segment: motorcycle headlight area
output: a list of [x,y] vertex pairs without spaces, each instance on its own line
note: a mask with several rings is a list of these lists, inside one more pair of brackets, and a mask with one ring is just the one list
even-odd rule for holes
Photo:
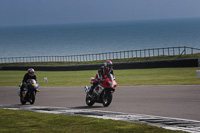
[[110,86],[113,87],[114,87],[114,83],[113,83],[109,81]]
[[28,88],[33,89],[37,89],[38,88],[38,84],[33,84],[35,85],[29,85]]

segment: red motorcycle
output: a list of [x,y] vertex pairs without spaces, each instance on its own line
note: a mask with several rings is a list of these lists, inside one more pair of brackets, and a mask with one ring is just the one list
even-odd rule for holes
[[[111,102],[113,97],[113,93],[115,90],[117,86],[117,84],[113,75],[112,74],[108,74],[105,79],[96,86],[93,90],[92,94],[90,96],[88,93],[91,88],[86,87],[88,86],[83,87],[85,88],[86,96],[86,104],[89,106],[93,106],[95,102],[100,103],[101,103],[105,106],[103,107],[107,107],[109,106]],[[95,78],[91,78],[90,84],[91,82],[91,84],[96,80]]]

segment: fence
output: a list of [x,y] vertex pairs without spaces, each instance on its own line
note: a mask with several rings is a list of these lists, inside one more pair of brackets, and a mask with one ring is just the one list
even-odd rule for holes
[[73,62],[92,61],[103,60],[112,59],[116,59],[133,58],[150,57],[161,56],[165,56],[184,55],[200,53],[200,49],[196,48],[189,47],[183,46],[185,47],[176,47],[158,48],[149,49],[135,50],[124,51],[114,52],[101,53],[93,54],[73,55],[65,56],[41,56],[23,57],[14,57],[0,58],[0,63],[18,63],[37,62]]

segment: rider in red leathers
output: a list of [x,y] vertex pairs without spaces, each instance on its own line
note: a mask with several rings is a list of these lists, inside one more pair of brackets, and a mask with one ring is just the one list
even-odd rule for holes
[[91,88],[88,93],[91,95],[93,91],[94,88],[101,82],[106,78],[106,75],[111,74],[114,76],[113,67],[113,63],[109,60],[108,59],[100,69],[99,68],[97,75],[96,73],[96,77],[95,80],[91,86]]

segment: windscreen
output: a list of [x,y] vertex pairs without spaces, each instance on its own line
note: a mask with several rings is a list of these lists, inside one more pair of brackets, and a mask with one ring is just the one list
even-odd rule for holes
[[36,81],[34,79],[30,79],[26,82],[33,84],[36,84]]
[[112,82],[114,79],[114,78],[112,74],[108,74],[107,76]]

